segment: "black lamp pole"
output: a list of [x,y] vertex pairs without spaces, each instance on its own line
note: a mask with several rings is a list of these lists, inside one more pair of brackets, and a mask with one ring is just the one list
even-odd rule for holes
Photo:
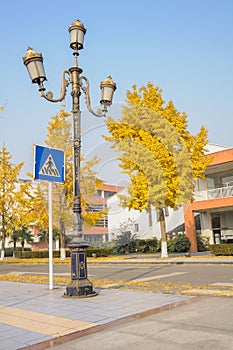
[[[112,104],[113,93],[116,89],[116,85],[110,76],[105,81],[101,82],[100,86],[102,93],[101,99],[102,111],[94,112],[90,104],[89,81],[85,76],[81,76],[83,70],[78,67],[78,60],[79,50],[83,49],[83,43],[86,30],[83,24],[78,20],[69,25],[70,41],[70,46],[73,50],[74,59],[74,63],[72,67],[62,72],[62,84],[60,96],[56,99],[53,98],[53,93],[49,91],[45,95],[45,89],[43,82],[47,79],[45,73],[42,54],[36,52],[29,47],[23,59],[24,63],[28,70],[32,83],[37,83],[42,97],[51,102],[61,102],[65,97],[67,87],[71,84],[72,88],[71,94],[72,98],[73,134],[73,226],[73,237],[68,246],[71,250],[71,280],[66,289],[65,295],[69,297],[73,296],[78,297],[92,296],[96,295],[92,283],[88,280],[87,273],[87,268],[86,249],[88,246],[87,242],[83,239],[83,227],[82,210],[80,190],[80,169],[81,147],[81,120],[80,101],[81,89],[85,95],[85,100],[88,110],[97,117],[102,117],[106,115],[108,107]],[[68,80],[65,79],[68,74]]]

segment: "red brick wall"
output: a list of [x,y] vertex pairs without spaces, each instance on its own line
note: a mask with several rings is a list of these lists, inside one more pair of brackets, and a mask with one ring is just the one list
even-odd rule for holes
[[185,233],[186,235],[189,239],[191,243],[190,252],[197,252],[197,247],[196,232],[195,225],[194,214],[191,207],[190,203],[186,203],[184,206],[184,213],[185,229]]

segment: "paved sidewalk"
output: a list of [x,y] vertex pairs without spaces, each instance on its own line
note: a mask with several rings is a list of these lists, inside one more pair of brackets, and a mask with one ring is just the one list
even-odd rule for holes
[[111,323],[120,320],[129,318],[136,314],[148,312],[155,312],[155,309],[164,309],[183,302],[188,302],[195,298],[186,296],[129,291],[114,289],[105,289],[97,290],[98,296],[86,298],[62,298],[66,287],[58,287],[51,291],[49,290],[47,285],[6,282],[0,281],[0,350],[13,350],[27,348],[32,350],[49,348],[53,344],[53,340],[57,339],[70,340],[71,334],[76,337],[78,332],[86,332]]
[[57,346],[53,347],[54,350],[118,350],[200,350],[233,350],[233,320],[232,316],[233,302],[233,298],[223,298],[207,297],[196,299],[195,302],[186,303],[175,308],[172,308],[166,311],[151,314],[123,324],[119,324],[100,332],[82,337]]

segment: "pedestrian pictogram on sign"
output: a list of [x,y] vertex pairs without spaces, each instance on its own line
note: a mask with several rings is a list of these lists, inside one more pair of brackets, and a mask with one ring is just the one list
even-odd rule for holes
[[65,169],[64,164],[64,152],[61,150],[35,145],[35,151],[34,153],[35,157],[34,178],[37,179],[54,182],[60,182],[60,183],[64,182],[64,176],[65,178],[64,169]]
[[51,154],[50,154],[42,167],[39,173],[39,174],[44,175],[50,175],[58,177],[60,177],[60,175],[55,164]]

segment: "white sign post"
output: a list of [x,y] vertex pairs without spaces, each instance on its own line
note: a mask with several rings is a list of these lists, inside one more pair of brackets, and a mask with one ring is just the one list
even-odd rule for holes
[[53,288],[53,241],[52,222],[53,222],[52,215],[52,182],[49,182],[48,187],[49,191],[48,192],[48,197],[49,215],[49,289],[52,290]]
[[35,145],[34,152],[34,179],[48,181],[48,209],[49,215],[49,289],[52,290],[53,288],[53,248],[52,215],[52,182],[63,183],[65,178],[65,173],[64,152],[60,150],[56,149],[49,148],[41,146]]

